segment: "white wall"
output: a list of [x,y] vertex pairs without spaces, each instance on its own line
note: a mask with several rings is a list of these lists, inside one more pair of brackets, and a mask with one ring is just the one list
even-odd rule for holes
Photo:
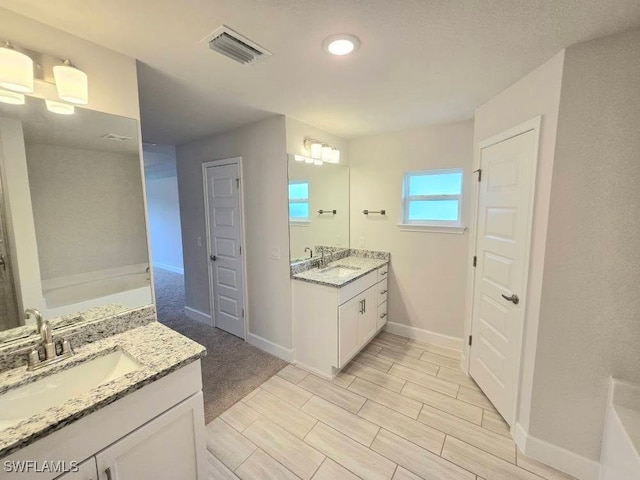
[[[4,9],[0,9],[0,29],[3,39],[8,39],[16,45],[59,58],[68,58],[89,76],[89,109],[140,119],[139,110],[137,78],[135,59],[120,54],[96,44]],[[36,80],[36,91],[34,96],[58,100],[55,86]]]
[[[519,412],[517,421],[526,432],[529,428],[529,420],[531,391],[533,383],[533,372],[537,338],[539,310],[547,230],[549,203],[556,137],[564,55],[563,50],[537,69],[476,110],[474,126],[474,147],[483,140],[537,116],[542,115],[535,197],[529,278],[526,300],[522,374]],[[465,339],[470,334],[470,303],[467,303],[465,328]],[[475,234],[473,221],[469,232],[472,239]],[[467,287],[470,292],[472,287],[468,280]],[[469,350],[465,341],[465,353]]]
[[30,189],[36,233],[41,279],[46,280],[130,265],[148,263],[142,183],[138,155],[99,151],[45,144],[26,144],[26,150]]
[[145,176],[147,207],[153,265],[162,268],[178,273],[184,273],[183,260],[183,253],[180,216],[175,147],[171,145],[163,145],[149,146],[145,145],[143,151],[145,170]]
[[[465,281],[469,262],[468,251],[468,233],[456,234],[404,231],[397,226],[401,221],[402,178],[404,172],[433,169],[464,168],[464,192],[462,216],[463,224],[468,225],[470,185],[473,179],[471,171],[473,152],[473,121],[435,126],[357,139],[350,141],[351,189],[351,246],[359,249],[361,236],[365,238],[365,248],[391,252],[391,266],[389,278],[389,320],[421,330],[453,338],[453,342],[460,347],[464,322]],[[387,216],[363,215],[363,209],[375,210],[386,209]]]
[[[255,341],[255,336],[273,343],[278,354],[289,355],[292,347],[292,333],[288,222],[287,167],[285,129],[285,117],[275,116],[231,131],[177,147],[178,179],[184,255],[186,302],[188,307],[209,314],[209,288],[202,172],[202,162],[241,156],[244,162],[242,191],[244,196],[246,244],[243,249],[247,266],[248,309],[250,341]],[[199,236],[203,240],[200,248],[196,242]],[[277,249],[277,259],[273,255]]]
[[594,461],[599,459],[609,376],[640,384],[640,296],[637,291],[640,280],[640,102],[638,97],[640,73],[640,29],[621,34],[574,46],[566,50],[552,186],[535,368],[530,430],[531,434]]

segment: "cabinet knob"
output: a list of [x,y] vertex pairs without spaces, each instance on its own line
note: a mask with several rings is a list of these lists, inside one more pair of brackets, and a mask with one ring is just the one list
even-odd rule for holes
[[386,289],[380,292],[382,295],[383,295],[387,293],[389,291]]
[[385,313],[381,314],[380,317],[381,318],[385,318],[387,315],[386,311]]

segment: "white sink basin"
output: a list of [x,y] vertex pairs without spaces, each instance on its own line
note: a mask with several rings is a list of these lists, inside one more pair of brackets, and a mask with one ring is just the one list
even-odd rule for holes
[[130,372],[140,369],[143,366],[119,349],[111,353],[95,358],[63,371],[39,379],[34,382],[8,391],[0,396],[0,430],[1,430],[69,400],[100,385],[107,383]]
[[322,274],[326,274],[330,276],[344,278],[342,277],[347,277],[352,275],[362,269],[348,266],[343,265],[338,265],[334,266],[331,266],[321,271]]

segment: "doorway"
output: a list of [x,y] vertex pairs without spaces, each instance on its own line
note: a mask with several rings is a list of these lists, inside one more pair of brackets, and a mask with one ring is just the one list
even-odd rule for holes
[[203,163],[204,196],[209,267],[210,305],[214,326],[243,339],[246,339],[245,310],[245,268],[242,249],[244,237],[241,186],[242,184],[241,171],[242,161],[241,157]]
[[2,179],[0,176],[0,331],[6,330],[20,326],[22,323],[19,312],[15,287],[12,270],[11,254],[10,250],[9,239],[5,217],[5,209],[4,190],[2,186]]
[[475,270],[473,290],[470,360],[470,374],[507,422],[513,426],[516,414],[525,314],[533,208],[540,125],[540,116],[479,143],[478,166],[479,181],[475,235]]

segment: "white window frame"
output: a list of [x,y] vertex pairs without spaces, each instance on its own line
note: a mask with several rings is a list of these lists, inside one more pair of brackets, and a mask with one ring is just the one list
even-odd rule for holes
[[287,186],[294,184],[307,184],[307,191],[308,197],[301,199],[294,199],[288,198],[288,205],[291,203],[305,203],[309,204],[309,216],[302,218],[303,217],[293,218],[289,215],[289,222],[292,224],[297,224],[302,226],[309,225],[311,220],[310,216],[311,212],[310,197],[309,189],[310,191],[310,182],[306,180],[297,180],[293,181],[289,181]]
[[[436,169],[406,172],[403,174],[402,195],[402,223],[398,225],[404,230],[411,231],[431,231],[443,233],[463,233],[465,228],[462,224],[462,212],[464,188],[464,170],[461,168],[453,168],[449,169]],[[461,193],[453,195],[408,195],[410,178],[414,176],[438,175],[458,172],[462,175],[461,180]],[[436,200],[458,200],[458,218],[452,221],[424,220],[408,220],[409,208],[410,201],[433,201]]]

